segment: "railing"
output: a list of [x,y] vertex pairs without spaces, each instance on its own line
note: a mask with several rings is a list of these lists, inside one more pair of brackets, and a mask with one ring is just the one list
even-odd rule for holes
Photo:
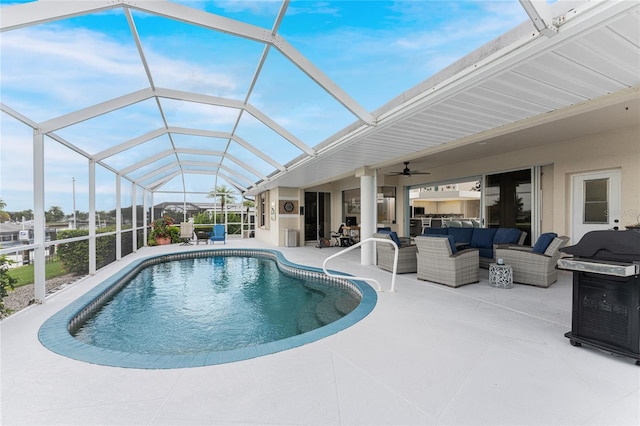
[[[398,259],[398,247],[396,243],[389,239],[370,237],[326,258],[323,263],[323,271],[327,276],[337,278],[345,278],[345,275],[338,275],[329,273],[326,267],[328,261],[352,250],[359,247],[364,244],[369,242],[390,243],[395,249],[393,270],[392,275],[392,280],[390,292],[395,292],[395,283]],[[379,282],[372,278],[348,276],[347,278],[374,282],[378,286],[377,292],[384,292]]]

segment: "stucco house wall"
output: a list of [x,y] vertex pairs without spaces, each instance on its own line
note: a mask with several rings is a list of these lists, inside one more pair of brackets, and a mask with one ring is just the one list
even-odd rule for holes
[[[640,127],[634,126],[510,152],[478,158],[468,161],[431,169],[426,182],[424,177],[399,178],[386,176],[378,178],[378,185],[395,185],[397,201],[397,223],[391,227],[403,236],[405,227],[405,215],[402,208],[405,204],[405,187],[419,183],[440,182],[537,166],[541,167],[542,176],[541,181],[542,200],[541,209],[541,232],[554,232],[569,236],[571,231],[571,178],[574,174],[616,169],[621,171],[621,228],[636,221],[636,216],[640,211]],[[332,229],[338,229],[342,219],[342,190],[360,188],[359,179],[353,176],[305,190],[331,193]],[[284,229],[294,227],[299,230],[299,243],[304,242],[302,214],[295,218],[279,218],[276,211],[276,219],[270,223],[270,229],[257,232],[259,239],[275,245],[284,245]],[[270,200],[278,203],[279,197],[297,197],[301,206],[304,201],[304,189],[288,188],[278,188],[270,192]]]

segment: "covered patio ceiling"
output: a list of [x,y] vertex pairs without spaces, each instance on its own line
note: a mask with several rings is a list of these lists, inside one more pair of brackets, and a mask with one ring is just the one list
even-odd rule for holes
[[[27,28],[44,26],[43,35],[59,20],[87,18],[87,24],[108,28],[115,19],[131,38],[136,58],[123,58],[119,66],[131,68],[131,82],[104,81],[113,97],[58,114],[49,94],[42,94],[38,118],[22,112],[27,109],[17,97],[3,96],[2,111],[92,161],[150,191],[161,191],[177,180],[184,192],[190,191],[184,177],[206,175],[211,187],[226,182],[247,196],[276,187],[310,187],[351,175],[361,166],[386,171],[400,170],[405,159],[432,167],[483,155],[550,143],[588,133],[595,122],[598,130],[634,125],[640,118],[640,3],[629,1],[559,1],[549,6],[544,2],[520,0],[530,18],[374,111],[368,111],[278,33],[290,5],[284,0],[270,27],[235,20],[170,1],[93,0],[89,1],[41,1],[2,7],[2,37]],[[259,58],[252,71],[240,70],[247,78],[246,87],[227,91],[228,96],[213,94],[214,89],[196,90],[200,79],[219,85],[215,67],[187,77],[180,85],[163,75],[163,64],[149,47],[157,30],[147,24],[153,18],[179,25],[196,26],[203,36],[243,40],[239,47]],[[313,133],[313,129],[298,129],[293,108],[290,117],[269,115],[263,98],[253,95],[265,74],[265,64],[274,57],[285,66],[294,68],[315,86],[299,98],[300,106],[313,94],[325,117],[343,128],[319,141],[295,135]],[[114,131],[112,122],[138,124],[128,138]],[[206,117],[199,126],[185,125],[185,117],[196,113]],[[261,89],[260,93],[277,97],[277,90]],[[230,126],[219,125],[222,117],[232,122]],[[3,92],[13,83],[4,79]],[[71,45],[66,55],[75,54]]]

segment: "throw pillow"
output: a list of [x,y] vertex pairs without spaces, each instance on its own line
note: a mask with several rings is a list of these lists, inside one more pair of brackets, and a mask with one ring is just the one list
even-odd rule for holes
[[532,251],[536,253],[544,253],[550,244],[557,236],[557,234],[551,232],[547,233],[541,234],[533,248]]
[[471,241],[471,247],[478,248],[484,248],[493,249],[493,242],[496,231],[497,233],[497,228],[473,228],[473,233]]
[[381,230],[379,233],[382,234],[386,234],[390,236],[390,237],[397,245],[399,247],[402,245],[396,232],[394,231]]
[[494,244],[513,244],[517,243],[520,237],[521,231],[516,228],[498,228],[498,229],[494,237]]

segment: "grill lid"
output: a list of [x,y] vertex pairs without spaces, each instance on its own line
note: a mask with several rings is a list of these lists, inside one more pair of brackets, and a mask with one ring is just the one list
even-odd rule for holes
[[617,262],[636,262],[640,261],[640,232],[630,231],[603,230],[601,231],[592,231],[585,234],[577,244],[561,248],[560,251],[577,257],[597,260]]

